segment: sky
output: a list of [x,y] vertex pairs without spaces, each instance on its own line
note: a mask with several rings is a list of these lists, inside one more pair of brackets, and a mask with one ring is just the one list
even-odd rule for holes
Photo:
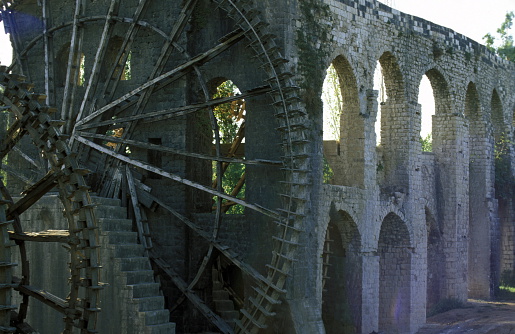
[[[506,13],[510,11],[515,11],[515,0],[491,0],[487,2],[476,0],[385,0],[380,2],[382,2],[405,13],[420,17],[439,25],[445,26],[474,40],[480,43],[484,42],[482,38],[486,33],[490,33],[495,36],[497,30],[505,20]],[[420,86],[419,95],[419,102],[422,106],[421,114],[422,118],[422,122],[421,137],[425,138],[431,131],[431,115],[434,114],[434,99],[432,95],[432,90],[428,79],[424,76]],[[511,28],[511,35],[515,35],[515,29]]]

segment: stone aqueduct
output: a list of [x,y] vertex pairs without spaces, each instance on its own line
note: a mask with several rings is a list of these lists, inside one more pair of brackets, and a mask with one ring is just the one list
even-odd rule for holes
[[[289,62],[284,65],[298,88],[298,98],[305,115],[302,121],[304,162],[308,165],[307,182],[299,186],[306,195],[303,230],[299,237],[296,259],[285,285],[286,293],[269,322],[269,332],[324,333],[358,332],[413,333],[425,323],[427,309],[442,299],[492,298],[503,273],[515,270],[515,215],[510,194],[506,195],[495,181],[500,179],[494,156],[495,143],[501,140],[513,141],[515,102],[515,65],[497,57],[483,46],[456,32],[428,21],[399,12],[376,1],[350,0],[247,1],[231,1],[248,16],[247,6],[255,6],[275,37],[276,48]],[[339,142],[324,142],[322,138],[322,84],[329,64],[334,64],[341,84],[343,103]],[[244,88],[261,76],[252,72],[254,66],[238,58],[246,52],[237,50],[204,71],[207,78],[225,77]],[[222,236],[231,246],[238,247],[238,239],[248,242],[248,247],[240,246],[245,258],[256,267],[263,263],[259,256],[270,251],[258,248],[268,233],[256,227],[241,228],[231,222]],[[420,141],[421,109],[418,99],[420,81],[425,74],[430,80],[435,100],[432,153],[423,152]],[[162,253],[176,246],[182,235],[172,236],[171,232],[155,228],[157,243]],[[383,71],[387,99],[377,103],[378,90],[374,90],[374,73],[379,61]],[[252,119],[258,127],[248,129],[258,139],[267,141],[274,122]],[[330,183],[322,183],[323,156],[335,173]],[[258,171],[247,182],[247,190],[270,175]],[[510,145],[506,161],[512,178],[515,171],[514,151]],[[219,31],[218,23],[207,20],[201,29]],[[200,260],[203,255],[195,254],[195,241],[188,245],[191,258]],[[201,33],[199,39],[189,41],[192,47],[212,37]],[[106,8],[108,1],[91,1],[90,7]],[[378,146],[374,128],[379,121],[382,140]],[[262,186],[255,198],[266,198],[267,188]],[[133,76],[144,75],[134,60]],[[181,259],[171,258],[169,262],[182,269]],[[242,234],[256,232],[257,242]],[[166,297],[177,296],[164,286]],[[158,234],[173,239],[168,245]],[[199,2],[214,7],[215,3],[207,0]],[[196,322],[194,314],[182,317]],[[173,13],[178,13],[177,4],[170,7]],[[27,0],[29,10],[36,5]],[[258,102],[257,110],[267,109]]]

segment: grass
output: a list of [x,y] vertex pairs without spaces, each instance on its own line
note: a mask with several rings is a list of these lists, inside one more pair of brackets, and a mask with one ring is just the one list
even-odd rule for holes
[[496,294],[496,299],[503,300],[507,300],[511,301],[515,300],[515,287],[511,286],[500,286],[499,289]]

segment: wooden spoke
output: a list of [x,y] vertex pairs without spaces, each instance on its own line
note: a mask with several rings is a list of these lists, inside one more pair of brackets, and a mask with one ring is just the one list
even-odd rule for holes
[[73,310],[70,310],[66,301],[46,291],[27,285],[20,285],[15,287],[15,290],[19,291],[19,292],[32,297],[47,305],[61,313],[65,314],[69,317],[75,318],[79,316],[79,314]]
[[[54,4],[48,0],[39,0],[40,6],[30,15],[41,16],[41,23],[28,38],[15,29],[18,23],[26,28],[27,23],[8,13],[4,16],[14,40],[16,61],[8,69],[0,66],[0,81],[6,89],[0,100],[0,108],[5,105],[15,116],[0,145],[0,157],[9,159],[4,169],[17,173],[15,161],[33,169],[51,170],[43,177],[25,177],[26,172],[17,174],[30,185],[15,203],[5,186],[1,188],[5,199],[6,225],[13,226],[5,239],[17,245],[21,255],[22,277],[17,288],[23,299],[16,322],[19,332],[28,312],[29,300],[36,299],[64,314],[65,333],[72,333],[77,326],[82,334],[95,333],[99,302],[99,248],[96,218],[88,193],[90,185],[98,195],[117,199],[126,207],[147,255],[155,261],[161,280],[174,284],[174,295],[183,293],[179,300],[188,298],[197,309],[223,333],[255,333],[266,326],[266,319],[275,315],[273,309],[285,295],[284,286],[298,246],[309,198],[309,172],[311,165],[305,116],[289,66],[258,10],[251,8],[253,1],[215,0],[170,1],[171,11],[162,15],[151,0],[139,0],[129,6],[122,0],[108,0],[91,7],[87,0],[74,0],[69,8],[69,22],[64,22],[61,14],[55,19]],[[233,329],[193,291],[208,273],[217,256],[222,256],[244,274],[246,296],[240,302],[242,308]],[[31,282],[26,243],[60,243],[69,250],[69,293],[66,300],[58,298]],[[265,268],[255,268],[220,240],[233,225],[233,221],[242,223],[241,234],[248,223],[263,225],[259,241],[270,232],[270,258]],[[157,253],[170,245],[157,233],[160,221],[178,227],[177,233],[195,234],[203,254],[196,254],[188,270],[187,280]],[[24,231],[20,216],[51,190],[58,190],[68,228],[42,227],[33,232]],[[32,79],[44,84],[46,95],[35,96],[23,79],[7,73],[15,68],[44,77]],[[213,90],[221,79],[241,82],[243,93],[230,92],[214,99]],[[196,18],[209,4],[213,13],[205,19],[223,22],[205,34]],[[43,161],[24,150],[24,135],[30,136]],[[233,75],[223,56],[234,57],[234,62],[249,69]],[[49,101],[58,104],[65,123],[58,123],[50,114]],[[226,106],[230,130],[226,130],[222,113]],[[65,50],[69,42],[70,53],[56,57],[56,50]],[[94,171],[86,180],[82,177],[85,171],[79,164]],[[170,191],[178,208],[167,205]],[[132,77],[121,75],[125,68],[132,68]],[[187,257],[178,248],[171,257]],[[262,126],[266,127],[267,135],[257,136]],[[60,69],[53,60],[64,58]],[[16,193],[23,186],[16,179]],[[29,59],[40,55],[42,60]]]
[[231,201],[275,219],[280,219],[280,215],[274,211],[261,207],[257,205],[248,203],[240,199],[220,192],[213,189],[171,173],[142,162],[135,160],[94,143],[82,137],[76,137],[76,140],[101,152],[109,156],[129,164],[157,174],[172,180],[197,189],[208,193]]
[[63,175],[59,172],[49,172],[48,174],[24,192],[25,195],[15,203],[9,207],[7,213],[8,217],[12,218],[16,215],[20,215],[29,208],[53,188],[57,185],[57,180]]
[[200,310],[202,314],[214,324],[222,333],[231,334],[235,331],[219,316],[210,309],[203,300],[199,298],[192,290],[188,289],[187,283],[176,273],[173,270],[167,263],[157,256],[153,255],[152,259],[159,269],[163,271],[195,306]]
[[[229,97],[219,98],[196,104],[180,107],[168,109],[131,116],[116,118],[116,124],[120,124],[129,123],[138,120],[143,120],[145,123],[165,120],[170,118],[184,116],[193,112],[222,104],[260,95],[271,92],[271,87],[259,87],[261,88],[254,89],[245,93]],[[113,120],[109,120],[107,121],[83,123],[76,125],[76,130],[84,130],[113,124]],[[120,108],[119,112],[125,110],[125,108]]]
[[167,147],[160,145],[146,143],[139,141],[127,139],[123,139],[111,136],[84,132],[78,132],[75,136],[86,138],[90,138],[101,139],[109,142],[126,144],[135,147],[173,154],[212,161],[217,161],[229,163],[239,163],[249,165],[263,165],[282,166],[282,162],[278,161],[259,159],[252,160],[235,158],[219,157],[195,153],[192,153]]
[[208,61],[221,53],[233,44],[239,41],[244,35],[244,34],[241,30],[229,39],[219,44],[213,48],[185,63],[163,74],[158,76],[154,79],[148,81],[144,84],[119,98],[96,111],[90,115],[77,122],[76,126],[81,125],[99,116],[105,112],[136,95],[150,88],[168,78],[177,78],[185,75],[189,68],[197,64]]

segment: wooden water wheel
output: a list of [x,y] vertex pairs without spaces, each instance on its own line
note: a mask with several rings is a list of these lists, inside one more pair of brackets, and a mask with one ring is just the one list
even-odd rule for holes
[[[266,327],[267,318],[275,315],[274,309],[281,301],[287,276],[293,262],[303,224],[308,191],[308,155],[305,151],[305,115],[285,59],[251,0],[196,0],[176,1],[164,10],[161,2],[149,0],[133,1],[112,0],[92,4],[83,0],[68,1],[59,8],[47,0],[36,2],[3,0],[2,19],[14,45],[14,63],[2,72],[6,94],[12,86],[22,85],[12,71],[20,72],[45,91],[45,96],[25,94],[31,98],[25,102],[14,95],[4,94],[4,105],[16,114],[16,121],[2,144],[4,155],[13,152],[19,134],[29,133],[39,149],[46,145],[47,155],[59,155],[58,163],[49,158],[52,172],[30,187],[28,194],[44,194],[50,187],[46,180],[50,178],[64,189],[77,183],[81,199],[64,206],[71,219],[78,210],[88,210],[87,193],[82,185],[79,168],[71,177],[59,171],[64,162],[58,147],[50,143],[48,132],[64,143],[62,133],[70,137],[68,143],[81,166],[94,172],[87,177],[88,185],[101,196],[120,198],[131,210],[139,237],[159,271],[166,276],[186,298],[222,332],[255,333]],[[216,254],[221,254],[248,277],[249,292],[233,329],[193,291]],[[206,244],[195,272],[186,277],[168,259],[186,254],[165,254],[157,230],[162,218],[175,221]],[[263,265],[234,250],[219,237],[230,207],[239,207],[238,219],[253,225],[263,224],[259,234],[266,236],[269,257]],[[66,322],[82,329],[84,333],[93,332],[96,300],[93,294],[79,298],[70,296],[65,309],[79,316]],[[49,129],[33,124],[32,101],[39,101],[42,110],[49,111],[41,102],[57,106],[57,115],[64,123],[48,119]],[[233,114],[233,135],[228,140],[217,110],[227,103],[247,110]],[[226,96],[215,96],[216,88],[221,82],[234,78],[240,90]],[[236,182],[228,183],[228,168],[233,165],[244,166],[244,173],[237,174]],[[81,261],[81,270],[96,272],[92,249],[87,261]],[[81,225],[78,238],[82,241],[94,222],[94,216]],[[87,284],[77,284],[77,288],[95,292],[99,281],[89,280]],[[75,226],[70,225],[69,238],[75,240]],[[36,159],[24,154],[21,158],[36,163]],[[200,218],[208,216],[208,229]],[[244,145],[246,154],[236,153]],[[15,152],[26,152],[25,145]],[[31,126],[41,133],[38,138]],[[31,297],[30,291],[20,291]]]

